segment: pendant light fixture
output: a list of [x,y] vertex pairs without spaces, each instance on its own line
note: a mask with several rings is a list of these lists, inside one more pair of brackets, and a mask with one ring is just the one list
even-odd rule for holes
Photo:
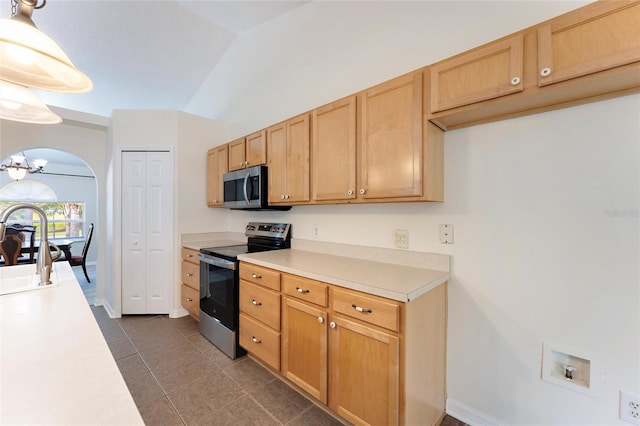
[[0,164],[0,171],[7,171],[7,172],[11,178],[17,181],[23,179],[27,173],[31,174],[36,173],[42,173],[48,160],[38,159],[33,160],[34,167],[31,167],[23,152],[22,155],[12,155],[10,158],[9,164]]
[[0,79],[0,118],[15,121],[23,122],[33,124],[56,124],[62,122],[62,118],[52,112],[36,94],[28,88],[4,81]]
[[19,85],[50,91],[68,93],[79,93],[86,92],[92,89],[93,85],[90,79],[74,66],[62,49],[49,37],[37,29],[31,18],[34,9],[40,9],[45,6],[46,0],[38,5],[38,0],[11,0],[12,6],[12,17],[8,19],[0,19],[0,79]]

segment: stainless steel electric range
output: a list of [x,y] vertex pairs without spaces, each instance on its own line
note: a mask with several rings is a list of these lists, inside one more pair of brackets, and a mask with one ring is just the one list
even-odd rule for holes
[[200,248],[200,320],[199,324],[200,332],[209,340],[232,359],[242,356],[247,353],[238,343],[239,335],[238,331],[239,321],[239,263],[237,256],[241,254],[290,248],[291,234],[291,225],[282,223],[266,223],[250,222],[246,227],[247,244],[220,247]]

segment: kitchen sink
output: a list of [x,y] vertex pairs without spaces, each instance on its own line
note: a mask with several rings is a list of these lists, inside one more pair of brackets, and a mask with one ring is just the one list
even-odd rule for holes
[[51,278],[52,284],[44,286],[39,286],[40,276],[36,272],[35,264],[30,264],[26,265],[21,265],[4,267],[0,268],[0,295],[40,290],[50,288],[57,286],[57,277],[54,269],[51,274]]

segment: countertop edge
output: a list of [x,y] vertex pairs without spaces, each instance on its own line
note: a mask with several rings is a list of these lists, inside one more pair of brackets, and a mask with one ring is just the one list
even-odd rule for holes
[[[413,291],[406,293],[353,281],[333,276],[329,276],[306,270],[295,268],[278,263],[255,258],[250,254],[238,255],[238,259],[245,262],[291,274],[328,283],[334,285],[402,302],[409,302],[432,290],[450,279],[451,273],[437,270],[431,270],[441,274],[436,278],[431,280]],[[305,252],[311,254],[323,255],[323,253]],[[393,265],[396,267],[402,267],[402,265]],[[374,263],[380,263],[382,262],[368,261]]]

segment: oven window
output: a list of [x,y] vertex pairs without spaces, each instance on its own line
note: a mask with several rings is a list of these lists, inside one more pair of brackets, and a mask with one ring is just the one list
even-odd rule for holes
[[236,327],[236,307],[238,294],[237,277],[236,271],[227,269],[201,262],[200,304],[200,309],[206,314],[218,320],[229,329],[234,330]]

